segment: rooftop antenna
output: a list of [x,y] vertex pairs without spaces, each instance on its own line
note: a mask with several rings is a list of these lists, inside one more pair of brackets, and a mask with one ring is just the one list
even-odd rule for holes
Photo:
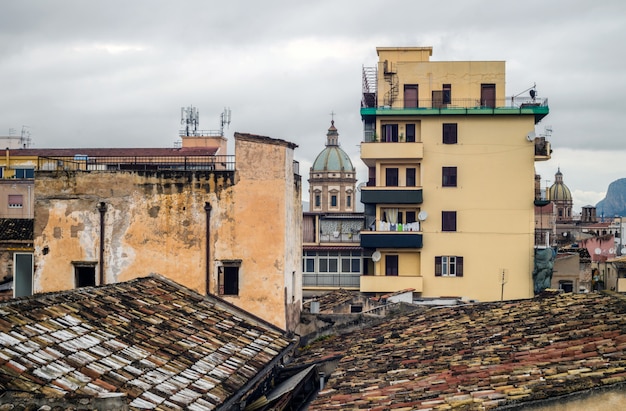
[[197,135],[197,128],[199,124],[199,113],[198,109],[192,106],[186,108],[181,106],[181,124],[185,124],[185,135],[188,136]]
[[20,139],[20,144],[22,148],[28,148],[31,146],[31,142],[30,131],[28,130],[28,126],[23,125],[22,127]]
[[222,137],[224,134],[224,125],[230,126],[229,125],[231,121],[231,112],[230,108],[224,108],[224,111],[221,113],[220,118],[221,127],[220,128],[220,133]]

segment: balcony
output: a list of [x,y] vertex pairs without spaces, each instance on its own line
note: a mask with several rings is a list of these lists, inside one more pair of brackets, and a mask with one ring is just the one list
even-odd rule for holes
[[361,117],[376,116],[429,116],[452,115],[534,115],[536,125],[542,119],[549,114],[548,99],[532,98],[510,97],[502,100],[494,100],[481,102],[480,99],[453,99],[448,103],[444,103],[440,100],[419,100],[418,107],[404,108],[404,103],[401,99],[395,100],[393,106],[367,106],[361,107]]
[[414,292],[423,292],[423,277],[419,276],[368,276],[360,276],[360,292],[379,292],[384,293],[393,292],[405,289],[414,289]]
[[307,288],[311,287],[330,288],[359,289],[359,284],[360,274],[330,274],[308,273],[303,273],[303,287]]
[[365,164],[371,167],[375,166],[377,160],[411,160],[422,159],[424,151],[422,142],[375,142],[375,137],[372,135],[366,138],[372,139],[360,144],[361,159]]
[[423,247],[423,237],[421,232],[409,231],[395,232],[397,231],[362,231],[360,245],[364,248],[396,248],[410,248],[414,249]]
[[377,187],[365,186],[361,188],[361,202],[365,204],[420,204],[423,202],[422,187]]

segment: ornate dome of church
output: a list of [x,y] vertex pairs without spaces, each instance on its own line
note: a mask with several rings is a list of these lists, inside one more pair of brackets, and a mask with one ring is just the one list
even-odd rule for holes
[[355,169],[348,155],[339,147],[337,130],[334,125],[334,119],[331,123],[331,126],[328,130],[326,147],[323,151],[319,153],[312,166],[312,171],[340,171],[345,172],[347,171],[354,172]]
[[552,201],[572,201],[572,196],[570,190],[563,182],[563,175],[564,174],[560,173],[560,167],[555,175],[555,182],[548,190],[548,199]]

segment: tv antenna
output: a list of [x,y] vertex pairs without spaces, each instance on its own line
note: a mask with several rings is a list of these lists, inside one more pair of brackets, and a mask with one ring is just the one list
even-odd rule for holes
[[28,126],[23,125],[22,128],[21,132],[20,141],[21,148],[28,148],[31,146],[31,142],[30,131],[28,130]]
[[198,124],[199,126],[199,113],[198,109],[192,106],[186,107],[188,108],[182,107],[181,110],[181,124],[185,124],[185,132],[186,136],[196,135]]
[[230,126],[229,125],[231,121],[231,112],[230,108],[224,108],[224,111],[221,113],[220,118],[221,127],[220,128],[220,133],[223,137],[224,125]]

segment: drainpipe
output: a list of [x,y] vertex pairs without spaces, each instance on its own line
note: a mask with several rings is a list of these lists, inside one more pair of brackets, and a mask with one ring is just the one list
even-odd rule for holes
[[97,207],[97,208],[100,213],[100,239],[99,262],[99,285],[104,285],[104,251],[105,229],[105,214],[107,207],[106,202],[100,202]]
[[205,254],[206,262],[206,279],[205,277],[206,285],[206,295],[210,295],[210,266],[211,262],[210,255],[210,216],[212,207],[209,202],[205,202],[204,208],[206,215],[206,256]]

